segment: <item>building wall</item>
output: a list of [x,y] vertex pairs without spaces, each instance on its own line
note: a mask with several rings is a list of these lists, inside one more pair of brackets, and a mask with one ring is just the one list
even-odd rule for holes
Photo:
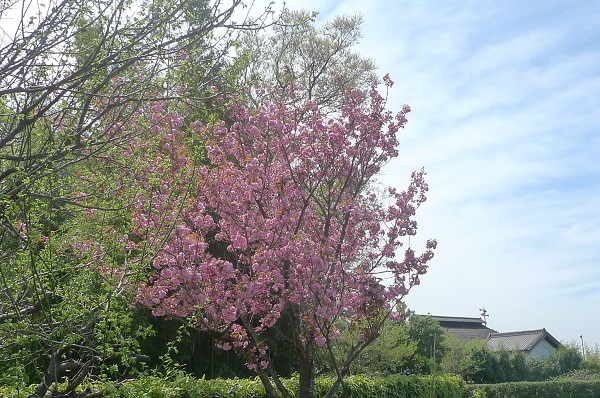
[[530,354],[532,358],[547,358],[555,354],[556,350],[551,344],[544,339],[543,339],[534,345],[534,347],[530,350]]

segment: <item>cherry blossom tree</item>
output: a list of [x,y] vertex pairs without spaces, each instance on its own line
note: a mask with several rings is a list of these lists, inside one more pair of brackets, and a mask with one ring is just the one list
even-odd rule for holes
[[[317,346],[326,347],[337,379],[327,397],[346,387],[344,380],[352,361],[378,336],[379,329],[398,303],[420,279],[433,255],[436,240],[428,240],[422,255],[402,243],[418,231],[414,216],[428,189],[422,171],[413,173],[408,187],[402,191],[391,188],[381,193],[373,182],[384,165],[398,154],[397,132],[406,124],[407,105],[397,115],[385,109],[386,102],[373,81],[369,96],[357,90],[347,92],[338,114],[325,116],[313,102],[293,106],[268,101],[278,97],[262,91],[261,105],[251,111],[239,103],[230,104],[230,120],[206,124],[197,121],[186,127],[182,118],[157,101],[149,114],[153,140],[133,142],[126,155],[145,159],[134,177],[144,186],[137,194],[133,221],[138,247],[153,248],[149,279],[138,291],[139,302],[152,308],[154,315],[186,318],[215,337],[219,348],[236,351],[259,376],[270,397],[293,397],[277,376],[265,331],[277,331],[285,321],[286,333],[283,338],[296,349],[300,360],[299,397],[313,397],[315,372],[314,361]],[[341,324],[361,333],[344,358],[337,357],[332,348]],[[386,87],[393,85],[386,75]]]

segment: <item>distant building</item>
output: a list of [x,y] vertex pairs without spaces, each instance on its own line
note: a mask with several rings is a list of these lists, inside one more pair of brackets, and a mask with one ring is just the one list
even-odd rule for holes
[[497,331],[489,328],[486,326],[484,321],[480,318],[459,317],[437,316],[431,316],[432,319],[439,322],[440,326],[448,333],[455,335],[458,339],[463,341],[478,340],[485,340],[493,333],[497,333]]
[[488,344],[493,351],[504,349],[511,351],[519,350],[524,352],[532,358],[547,358],[554,355],[562,344],[543,328],[538,330],[534,330],[502,333],[492,333],[486,340]]
[[518,350],[522,351],[531,358],[546,358],[555,354],[561,343],[544,329],[499,333],[495,330],[488,328],[485,323],[481,318],[438,316],[431,315],[432,319],[439,322],[440,326],[448,333],[455,335],[461,341],[479,340],[486,341],[492,351],[497,351],[503,349],[510,351],[514,351]]

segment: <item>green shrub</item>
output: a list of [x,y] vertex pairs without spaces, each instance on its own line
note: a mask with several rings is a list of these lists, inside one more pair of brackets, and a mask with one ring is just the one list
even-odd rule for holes
[[548,358],[533,359],[528,357],[525,353],[518,351],[511,352],[504,349],[497,351],[492,351],[486,342],[481,340],[461,341],[454,337],[446,338],[446,353],[441,363],[441,369],[445,372],[463,377],[467,382],[480,383],[498,383],[524,381],[545,381],[569,372],[578,370],[588,365],[588,369],[593,371],[594,367],[593,359],[586,363],[582,363],[582,357],[577,347],[570,345],[560,347],[554,355]]
[[563,379],[543,382],[523,382],[492,384],[470,385],[464,389],[463,398],[595,398],[600,397],[600,380],[574,380]]
[[574,370],[566,373],[557,377],[556,380],[595,380],[600,381],[600,373],[592,372],[586,369],[582,369],[578,370]]
[[582,368],[592,373],[600,374],[600,348],[597,344],[594,349],[587,348],[585,359],[582,364]]
[[[197,379],[182,372],[168,380],[154,376],[147,376],[125,382],[117,386],[98,384],[85,386],[90,392],[104,391],[106,397],[117,398],[266,398],[266,394],[259,378],[247,379],[215,379],[209,380]],[[348,398],[428,398],[432,396],[439,398],[460,398],[465,385],[460,378],[449,376],[441,376],[395,375],[384,378],[378,378],[365,375],[355,375],[347,378],[346,382],[349,388]],[[334,378],[330,376],[321,376],[315,380],[315,397],[323,397],[328,388],[334,383]],[[282,379],[282,382],[292,390],[296,390],[298,385],[298,377]],[[17,391],[0,390],[0,397],[18,397]]]

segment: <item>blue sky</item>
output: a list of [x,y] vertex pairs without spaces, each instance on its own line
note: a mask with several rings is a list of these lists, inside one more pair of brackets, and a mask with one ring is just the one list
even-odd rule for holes
[[429,200],[418,212],[421,240],[434,236],[440,244],[428,273],[405,300],[417,313],[477,317],[482,306],[489,311],[488,326],[501,332],[545,328],[560,341],[580,343],[580,334],[588,345],[600,344],[600,27],[597,21],[600,9],[598,1],[443,1],[439,0],[309,1],[287,3],[290,8],[303,8],[320,12],[318,23],[342,14],[362,14],[364,36],[356,50],[376,60],[380,76],[388,72],[395,82],[388,108],[398,111],[405,102],[413,108],[406,129],[400,133],[400,157],[388,165],[381,179],[386,185],[405,187],[411,171],[425,167],[430,185]]

